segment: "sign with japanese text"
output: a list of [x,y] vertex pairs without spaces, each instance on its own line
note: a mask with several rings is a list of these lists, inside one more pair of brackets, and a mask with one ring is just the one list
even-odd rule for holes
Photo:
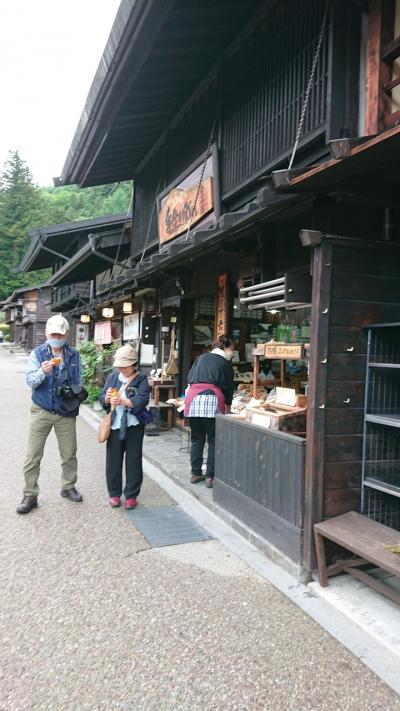
[[274,359],[279,359],[284,360],[301,359],[303,354],[303,348],[302,344],[272,343],[265,343],[264,354],[265,358],[273,360]]
[[214,205],[213,192],[213,178],[210,176],[204,180],[199,188],[198,184],[188,189],[174,188],[162,201],[158,219],[160,243],[164,243],[174,238],[183,233],[190,227],[196,224],[206,215],[213,210]]
[[218,276],[217,281],[216,311],[215,314],[215,338],[228,333],[229,327],[229,283],[228,274],[223,274]]
[[139,339],[140,323],[139,318],[139,314],[140,313],[137,312],[124,316],[123,321],[123,341],[133,341]]

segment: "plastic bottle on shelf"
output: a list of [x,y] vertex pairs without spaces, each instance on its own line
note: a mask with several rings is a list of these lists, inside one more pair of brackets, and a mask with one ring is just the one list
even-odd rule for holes
[[289,327],[289,342],[296,343],[299,341],[299,328],[295,325],[293,325]]
[[276,329],[277,339],[278,342],[284,342],[285,340],[286,330],[286,326],[283,324],[279,324]]

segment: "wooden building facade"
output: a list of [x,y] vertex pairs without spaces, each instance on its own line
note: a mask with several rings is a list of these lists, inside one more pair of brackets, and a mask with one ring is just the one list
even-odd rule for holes
[[5,322],[10,325],[10,341],[23,348],[28,351],[30,351],[45,340],[45,325],[47,320],[51,314],[51,289],[49,285],[45,284],[23,288],[15,290],[5,302],[3,308],[5,315]]
[[[53,273],[48,282],[51,312],[63,312],[70,324],[69,342],[74,345],[93,336],[94,322],[100,318],[102,301],[101,293],[103,283],[124,272],[130,252],[130,221],[124,213],[60,224],[44,226],[30,230],[31,243],[18,269],[23,272],[35,271],[45,268],[51,268]],[[88,317],[81,322],[79,318],[81,311]]]
[[[313,566],[312,523],[360,507],[362,426],[366,357],[365,326],[376,321],[392,321],[399,302],[397,167],[398,73],[400,3],[390,0],[306,0],[196,1],[168,0],[160,13],[153,1],[123,0],[63,172],[62,182],[85,186],[127,179],[134,180],[133,224],[129,269],[106,285],[110,292],[125,289],[133,295],[152,292],[146,313],[154,347],[160,349],[162,333],[174,334],[180,372],[176,387],[182,392],[189,365],[220,327],[239,341],[239,360],[246,359],[246,346],[263,327],[270,335],[282,324],[290,323],[288,304],[279,307],[276,319],[240,306],[240,287],[298,274],[312,277],[312,293],[301,305],[308,308],[308,320],[300,325],[311,329],[306,440],[295,441],[290,468],[281,452],[279,470],[283,487],[273,493],[256,482],[269,471],[255,460],[252,472],[237,471],[233,480],[226,460],[214,495],[246,525],[267,538],[279,522],[282,537],[269,542],[293,563],[310,571]],[[290,512],[277,499],[289,488],[291,467],[304,467],[296,479],[296,492]],[[288,448],[290,437],[268,445],[268,433],[256,430],[262,452]]]

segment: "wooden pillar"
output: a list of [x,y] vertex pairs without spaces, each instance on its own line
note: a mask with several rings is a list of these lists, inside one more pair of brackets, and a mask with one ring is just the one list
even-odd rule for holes
[[368,41],[367,56],[366,91],[365,135],[373,135],[383,130],[385,123],[385,118],[391,111],[391,96],[383,90],[383,86],[391,80],[392,66],[381,60],[382,48],[393,39],[395,11],[395,0],[371,0],[368,19]]
[[324,457],[325,439],[325,401],[327,376],[326,361],[328,342],[330,313],[332,245],[322,241],[321,246],[315,247],[313,258],[313,277],[311,323],[310,358],[307,423],[307,433],[305,479],[304,536],[304,566],[310,572],[314,566],[314,547],[313,524],[322,520],[323,516]]

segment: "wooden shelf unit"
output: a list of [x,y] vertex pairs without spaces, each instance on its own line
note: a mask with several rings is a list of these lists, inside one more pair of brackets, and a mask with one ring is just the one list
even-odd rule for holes
[[400,323],[396,324],[378,324],[370,327],[368,333],[367,361],[364,415],[362,469],[362,512],[376,521],[400,530]]
[[155,381],[149,378],[149,384],[152,389],[151,402],[151,406],[160,408],[160,416],[162,411],[166,412],[166,420],[160,417],[160,423],[161,421],[160,429],[170,429],[173,427],[174,417],[174,406],[165,401],[174,398],[175,394],[175,385],[173,381],[169,380],[161,380]]

